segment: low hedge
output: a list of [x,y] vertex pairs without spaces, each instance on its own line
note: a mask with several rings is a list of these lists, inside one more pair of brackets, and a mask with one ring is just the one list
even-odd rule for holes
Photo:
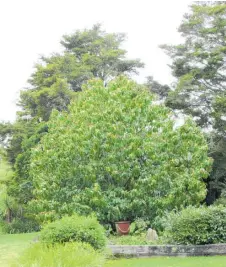
[[175,244],[188,244],[201,245],[205,244],[226,243],[226,207],[222,206],[211,206],[209,207],[203,207],[197,208],[193,207],[189,207],[177,213],[173,212],[169,214],[165,221],[165,229],[164,236],[165,242]]

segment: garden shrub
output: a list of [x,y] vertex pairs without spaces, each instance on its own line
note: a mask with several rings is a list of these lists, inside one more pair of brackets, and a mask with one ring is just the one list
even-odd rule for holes
[[12,267],[29,267],[33,266],[38,267],[47,267],[45,266],[52,267],[60,266],[67,267],[99,267],[103,266],[104,262],[104,256],[96,251],[88,244],[76,242],[74,243],[70,243],[50,245],[38,243],[28,248]]
[[193,207],[189,207],[179,212],[175,213],[170,213],[166,219],[166,226],[164,234],[165,240],[170,243],[181,244],[193,244],[198,245],[207,244],[222,243],[226,242],[226,208],[223,206],[212,206],[210,207],[201,207],[197,208]]
[[42,230],[40,234],[40,238],[41,242],[53,244],[58,243],[62,243],[74,241],[77,241],[89,243],[93,248],[98,249],[102,249],[106,244],[106,240],[105,231],[103,227],[99,223],[95,217],[89,216],[86,217],[77,215],[67,216],[61,219],[51,223],[47,224]]

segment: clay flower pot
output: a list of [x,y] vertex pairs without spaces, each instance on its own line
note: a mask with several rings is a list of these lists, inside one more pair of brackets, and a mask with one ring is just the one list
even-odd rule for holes
[[120,221],[115,223],[116,227],[116,230],[119,235],[127,235],[129,233],[130,229],[130,222],[128,221]]

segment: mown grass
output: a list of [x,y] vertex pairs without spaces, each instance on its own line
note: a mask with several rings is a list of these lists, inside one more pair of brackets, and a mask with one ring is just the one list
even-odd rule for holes
[[[144,258],[136,259],[138,258],[130,259],[123,259],[109,260],[103,267],[216,267],[226,267],[226,256],[212,256],[210,257],[162,257]],[[38,234],[36,233],[30,233],[28,234],[16,234],[0,235],[0,267],[10,267],[11,263],[16,261],[17,257],[22,254],[25,248],[27,248]]]
[[226,267],[226,256],[210,256],[208,257],[155,257],[151,258],[129,259],[121,259],[108,261],[105,267]]
[[31,233],[27,234],[19,234],[9,235],[11,234],[4,235],[0,235],[0,267],[10,267],[11,263],[11,262],[15,261],[18,256],[22,253],[25,248],[27,248],[32,241],[37,235],[37,233]]

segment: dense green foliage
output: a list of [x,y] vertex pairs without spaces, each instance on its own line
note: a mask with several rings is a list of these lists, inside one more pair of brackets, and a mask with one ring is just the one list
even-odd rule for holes
[[14,214],[13,213],[14,217],[10,222],[4,221],[1,224],[1,228],[3,233],[15,234],[18,233],[27,233],[36,232],[40,230],[40,226],[39,223],[32,218],[22,216],[22,214]]
[[12,127],[11,123],[7,122],[0,122],[0,144],[3,149],[6,146],[8,135],[12,133]]
[[208,138],[214,141],[210,143],[209,150],[209,154],[214,160],[213,170],[208,180],[208,190],[207,203],[211,204],[226,188],[226,157],[222,147],[226,147],[226,116],[225,118],[226,104],[225,90],[226,82],[226,67],[225,63],[226,47],[225,29],[226,25],[226,3],[223,1],[201,1],[192,3],[190,12],[184,15],[184,18],[179,28],[179,31],[183,37],[184,42],[178,45],[171,46],[167,45],[161,46],[171,58],[172,62],[171,66],[173,75],[177,78],[176,88],[170,92],[166,100],[166,104],[175,110],[180,110],[185,114],[193,115],[194,120],[206,131],[208,128]]
[[213,206],[209,207],[203,207],[197,208],[193,207],[189,207],[179,212],[175,213],[171,213],[166,219],[166,225],[165,232],[166,242],[178,244],[191,244],[200,245],[204,244],[225,243],[226,241],[226,207],[222,206]]
[[52,244],[59,243],[73,242],[76,241],[88,243],[95,249],[101,249],[105,247],[106,243],[106,239],[105,232],[104,228],[100,225],[95,217],[74,215],[69,217],[67,216],[48,224],[41,230],[40,235],[40,239],[42,243]]
[[2,148],[0,146],[0,220],[2,220],[6,218],[8,214],[10,205],[9,200],[7,196],[7,188],[5,183],[11,179],[13,173],[10,165],[7,160],[6,153],[6,151]]
[[33,266],[38,267],[57,267],[55,266],[64,267],[99,267],[103,266],[104,262],[104,256],[95,251],[90,245],[78,242],[74,243],[70,243],[62,244],[57,244],[53,246],[46,245],[40,244],[36,244],[30,247],[26,250],[12,267],[29,267]]
[[23,139],[27,137],[28,136],[32,135],[35,127],[35,124],[31,121],[26,120],[22,119],[18,119],[15,123],[0,123],[0,142],[1,144],[5,149],[7,153],[7,158],[9,162],[13,167],[15,163],[17,156],[22,152],[22,148],[21,146]]
[[0,147],[0,183],[5,182],[11,179],[13,173],[12,170],[11,165],[8,163],[7,158],[6,151]]
[[200,131],[191,120],[187,120],[182,127],[177,127],[168,109],[163,106],[153,104],[153,98],[146,89],[123,77],[119,77],[104,88],[102,81],[94,80],[89,83],[83,92],[78,92],[75,100],[70,107],[68,113],[54,112],[48,124],[49,129],[47,134],[42,138],[40,143],[32,152],[31,173],[33,177],[35,189],[34,193],[36,198],[32,203],[35,214],[42,213],[70,214],[74,211],[84,213],[95,211],[100,221],[105,222],[112,222],[122,219],[132,220],[137,217],[152,219],[161,214],[166,210],[171,210],[177,207],[198,203],[205,198],[206,191],[203,179],[207,177],[212,162],[207,156],[207,145]]
[[42,137],[47,133],[48,129],[45,123],[41,123],[34,125],[33,123],[32,133],[23,137],[23,140],[21,144],[21,153],[18,154],[14,166],[14,174],[11,180],[7,183],[8,187],[7,191],[9,195],[16,199],[17,203],[22,205],[23,204],[27,204],[29,200],[33,199],[33,185],[32,180],[29,174],[30,164],[31,149],[37,145]]
[[[38,124],[33,121],[26,121],[21,119],[13,124],[8,124],[4,123],[0,125],[0,130],[2,134],[2,144],[6,149],[1,150],[0,169],[0,179],[1,183],[0,188],[0,222],[2,226],[2,230],[7,233],[12,233],[31,232],[39,230],[40,228],[36,220],[27,213],[27,208],[25,205],[33,196],[32,191],[33,189],[29,174],[29,171],[31,148],[38,143],[42,135],[44,135],[47,130],[43,122]],[[11,162],[11,165],[7,162]]]

